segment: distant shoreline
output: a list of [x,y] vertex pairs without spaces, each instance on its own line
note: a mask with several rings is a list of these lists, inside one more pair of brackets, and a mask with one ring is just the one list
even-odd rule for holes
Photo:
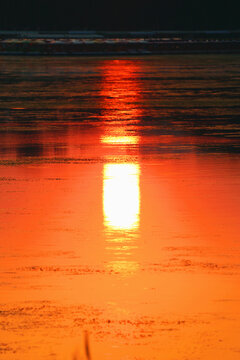
[[0,55],[34,55],[38,56],[42,55],[67,56],[72,55],[79,56],[94,55],[92,56],[105,55],[138,55],[171,54],[231,54],[240,53],[240,31],[225,31],[152,31],[130,32],[106,32],[84,31],[59,32],[15,31],[0,31]]
[[96,53],[92,52],[78,53],[56,53],[52,54],[38,53],[20,53],[22,52],[15,53],[11,52],[7,53],[0,53],[0,57],[6,57],[10,56],[23,57],[21,56],[28,57],[117,57],[122,57],[126,56],[131,57],[151,56],[170,55],[239,55],[240,51],[233,52],[233,51],[229,52],[225,51],[220,52],[220,51],[215,52],[211,51],[206,52],[200,51],[188,51],[182,52],[178,51],[174,52],[164,51],[166,52],[152,53],[139,53],[135,52],[129,53],[122,52],[122,53],[118,52],[118,53],[114,52],[102,53],[98,52]]
[[129,46],[119,46],[115,45],[109,46],[98,46],[90,45],[70,46],[66,45],[56,46],[52,45],[42,46],[41,47],[32,45],[27,46],[15,45],[2,48],[0,43],[0,56],[8,56],[12,55],[17,56],[115,56],[120,56],[129,55],[138,56],[144,55],[179,54],[240,54],[240,43],[234,44],[230,43],[218,44],[196,44],[176,43],[178,44],[170,43],[159,44],[152,46],[139,46],[133,44]]
[[140,38],[142,37],[147,38],[151,37],[152,38],[167,36],[173,37],[177,35],[178,36],[188,38],[200,38],[204,37],[211,38],[209,37],[220,38],[240,38],[240,29],[236,30],[228,30],[199,30],[195,31],[189,30],[164,30],[158,31],[153,30],[133,31],[98,31],[93,30],[57,31],[48,31],[40,30],[42,31],[30,30],[0,30],[0,38],[49,38],[53,39],[62,38],[117,38]]

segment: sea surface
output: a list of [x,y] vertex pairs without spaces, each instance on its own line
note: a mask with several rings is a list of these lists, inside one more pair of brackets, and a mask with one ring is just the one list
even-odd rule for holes
[[92,360],[238,360],[240,356],[240,156],[240,55],[173,55],[167,56],[125,57],[0,57],[0,359],[5,360],[59,360],[84,359],[84,337],[88,336]]

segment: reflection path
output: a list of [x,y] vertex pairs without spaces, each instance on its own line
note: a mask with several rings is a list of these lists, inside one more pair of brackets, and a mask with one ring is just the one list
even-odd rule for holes
[[137,271],[139,265],[135,257],[134,251],[137,247],[136,243],[138,234],[140,219],[140,166],[138,162],[129,162],[125,156],[131,147],[139,146],[140,138],[137,132],[136,125],[139,119],[141,113],[138,107],[140,92],[136,79],[138,68],[132,61],[113,61],[108,62],[108,66],[103,68],[103,83],[102,94],[104,99],[103,106],[103,119],[104,125],[103,134],[100,141],[106,148],[110,147],[113,151],[120,150],[124,160],[120,163],[108,163],[104,165],[103,174],[103,209],[106,246],[109,256],[107,263],[107,268],[125,276]]
[[108,254],[107,269],[116,273],[127,276],[138,270],[139,265],[136,259],[135,251],[137,248],[136,240],[137,241],[140,218],[140,188],[139,184],[140,170],[139,164],[123,163],[125,164],[105,164],[103,174],[103,206],[106,248]]

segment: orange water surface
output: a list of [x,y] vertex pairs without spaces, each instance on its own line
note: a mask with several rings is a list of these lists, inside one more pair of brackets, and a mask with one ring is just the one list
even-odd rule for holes
[[92,360],[238,360],[240,356],[240,224],[239,220],[240,206],[239,130],[240,56],[207,55],[173,56],[106,58],[5,57],[0,59],[1,74],[0,117],[0,358],[4,360],[85,359],[84,332],[88,333]]

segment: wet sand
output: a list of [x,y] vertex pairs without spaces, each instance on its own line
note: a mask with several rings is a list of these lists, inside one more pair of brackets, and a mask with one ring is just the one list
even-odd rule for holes
[[240,304],[239,280],[240,276],[239,216],[240,204],[239,135],[240,59],[238,55],[200,56],[167,56],[111,58],[1,57],[0,130],[0,282],[1,286],[0,309],[0,357],[5,360],[42,359],[72,359],[75,351],[83,354],[83,333],[88,330],[93,360],[159,360],[214,359],[239,360]]

